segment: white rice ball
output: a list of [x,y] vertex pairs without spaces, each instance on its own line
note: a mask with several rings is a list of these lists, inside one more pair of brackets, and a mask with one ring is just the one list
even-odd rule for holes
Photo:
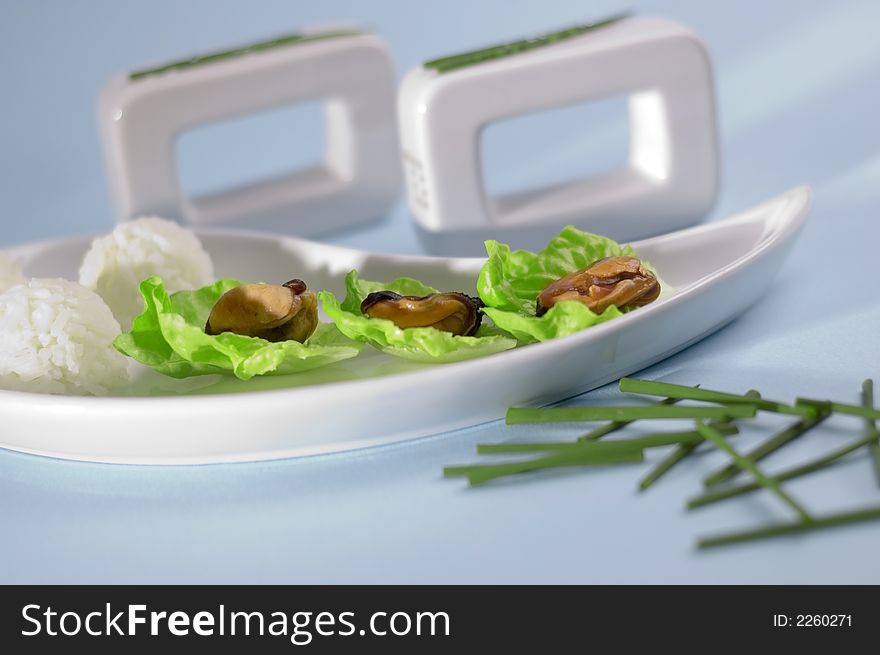
[[33,279],[29,283],[13,287],[0,295],[0,388],[16,390],[59,394],[102,395],[128,381],[128,360],[111,346],[121,329],[106,304],[97,294],[74,282],[61,279]]
[[98,293],[108,305],[124,331],[130,329],[133,319],[143,311],[143,302],[137,287],[143,280],[154,275],[161,276],[169,293],[203,287],[215,282],[212,261],[195,234],[174,222],[156,217],[147,217],[120,224],[109,235],[95,239],[85,257],[79,272],[79,283]]
[[24,283],[25,279],[19,266],[12,258],[0,251],[0,293],[16,285]]

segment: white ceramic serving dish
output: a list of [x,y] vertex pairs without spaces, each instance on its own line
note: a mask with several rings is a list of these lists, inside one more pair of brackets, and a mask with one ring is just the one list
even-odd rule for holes
[[[219,376],[176,381],[134,364],[140,371],[126,397],[70,397],[0,391],[0,447],[70,459],[141,464],[186,464],[261,460],[330,452],[401,441],[499,419],[510,405],[545,404],[578,394],[648,366],[705,337],[739,315],[771,285],[808,212],[811,192],[803,186],[728,219],[635,243],[636,250],[655,265],[676,293],[617,319],[563,338],[450,365],[420,365],[393,358],[367,347],[359,357],[305,374],[241,381]],[[389,279],[402,275],[413,276],[442,289],[472,291],[481,259],[450,259],[376,254],[275,235],[208,230],[199,233],[217,265],[217,275],[256,280],[281,280],[296,276],[307,280],[310,287],[342,292],[343,274],[355,267],[368,279]],[[34,243],[15,250],[31,276],[74,276],[89,238]]]

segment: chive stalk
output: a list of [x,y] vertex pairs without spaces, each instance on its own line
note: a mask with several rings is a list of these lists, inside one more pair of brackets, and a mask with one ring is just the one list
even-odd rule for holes
[[643,491],[648,489],[651,486],[677,464],[688,456],[698,447],[699,443],[689,443],[680,445],[664,458],[650,471],[643,477],[639,484],[639,489]]
[[[591,449],[585,452],[581,450],[571,453],[565,452],[523,461],[491,465],[480,465],[444,468],[444,477],[461,476],[467,477],[471,486],[476,486],[498,478],[540,469],[592,465],[603,465],[627,463],[637,463],[643,461],[643,451],[629,447],[619,448]],[[594,446],[613,445],[601,443]]]
[[820,400],[807,398],[796,398],[796,405],[801,406],[820,408],[826,407],[830,412],[861,417],[866,419],[875,420],[880,419],[880,409],[852,405],[824,400]]
[[[758,462],[790,442],[796,439],[818,425],[828,417],[828,413],[822,413],[814,418],[805,418],[784,429],[745,455],[749,459],[754,462]],[[704,486],[709,487],[715,486],[732,478],[742,469],[732,462],[704,478],[703,482]]]
[[[875,439],[875,435],[869,435],[853,443],[833,451],[821,457],[809,462],[773,475],[774,479],[778,482],[794,479],[825,468],[835,463],[847,455],[871,444]],[[690,499],[686,504],[689,509],[697,508],[729,498],[765,488],[756,482],[750,482],[743,484],[720,489],[711,490]]]
[[[578,442],[595,441],[609,434],[619,430],[633,423],[635,419],[631,420],[613,421],[603,426],[600,426],[578,438]],[[657,405],[671,405],[677,403],[681,399],[671,398],[666,398],[654,404]]]
[[[876,423],[874,419],[866,418],[866,422],[869,436],[873,436],[873,440],[868,446],[873,461],[875,476],[880,484],[880,432],[877,428]],[[863,407],[870,409],[874,409],[874,391],[872,379],[867,379],[863,381],[862,392]]]
[[[649,488],[677,464],[691,454],[698,447],[700,442],[694,443],[683,443],[678,446],[664,458],[639,481],[639,490],[644,491]],[[725,435],[735,434],[739,431],[733,424],[713,423],[712,425],[720,432]],[[749,394],[760,395],[755,391],[750,389]]]
[[[501,477],[547,468],[616,464],[644,461],[644,449],[672,445],[677,446],[640,481],[640,490],[648,488],[707,440],[728,454],[733,462],[705,478],[704,484],[712,488],[742,471],[750,473],[754,480],[739,485],[712,489],[687,501],[687,508],[692,509],[762,489],[768,489],[797,514],[798,520],[764,525],[756,528],[701,538],[696,544],[700,549],[805,532],[880,519],[880,505],[816,517],[782,488],[781,483],[828,467],[855,451],[868,447],[880,483],[880,434],[876,422],[880,417],[880,411],[874,405],[873,380],[863,381],[860,406],[807,398],[796,398],[794,406],[765,399],[754,389],[742,395],[624,377],[620,382],[620,391],[668,396],[650,406],[534,408],[509,408],[507,415],[507,424],[592,421],[610,421],[573,441],[557,442],[478,444],[477,453],[545,453],[540,457],[507,463],[451,467],[444,469],[444,476],[465,476],[473,487]],[[804,464],[767,476],[756,463],[826,420],[833,412],[865,418],[867,433],[860,439]],[[728,444],[725,437],[738,432],[736,426],[726,423],[712,422],[754,417],[758,410],[797,415],[800,419],[748,453],[742,454]],[[647,434],[640,437],[598,441],[601,437],[621,429],[637,419],[695,418],[695,429]],[[710,402],[719,406],[672,406],[681,400]]]
[[732,418],[749,418],[755,415],[755,405],[735,405],[719,407],[693,406],[666,406],[654,405],[649,407],[611,406],[536,408],[521,408],[513,407],[508,410],[506,418],[507,424],[521,424],[563,422],[575,422],[601,420],[613,420],[618,421],[642,419],[664,419],[668,418],[687,419],[709,419],[726,420]]
[[[644,491],[648,489],[677,464],[689,456],[698,447],[699,443],[692,444],[681,444],[665,457],[639,481],[639,490]],[[748,397],[760,399],[761,395],[758,391],[751,389],[744,394]],[[726,425],[717,423],[713,425],[721,431]]]
[[767,476],[748,458],[742,455],[727,443],[723,435],[710,425],[697,420],[696,425],[697,429],[704,438],[714,444],[720,449],[727,453],[740,468],[752,474],[756,481],[769,490],[798,514],[802,521],[808,522],[813,519],[805,508],[781,488],[777,481]]
[[735,394],[663,382],[644,380],[636,378],[622,378],[619,383],[620,391],[625,392],[717,403],[724,404],[737,404],[754,405],[758,410],[809,417],[815,416],[817,412],[814,407],[808,405],[798,406],[755,397],[751,394]]
[[[511,443],[478,444],[477,449],[477,454],[498,454],[553,451],[572,452],[578,451],[595,444],[596,442],[565,441],[561,442],[549,442]],[[603,441],[602,444],[623,444],[639,450],[650,448],[681,444],[697,444],[705,440],[696,430],[658,433],[646,435],[629,439],[618,439],[611,441]],[[729,425],[718,426],[719,431],[726,435],[736,434],[738,430],[735,426]]]
[[696,545],[700,548],[708,548],[788,535],[876,520],[880,520],[880,505],[856,510],[841,512],[822,517],[818,517],[808,521],[790,522],[766,525],[760,528],[708,537],[700,539]]

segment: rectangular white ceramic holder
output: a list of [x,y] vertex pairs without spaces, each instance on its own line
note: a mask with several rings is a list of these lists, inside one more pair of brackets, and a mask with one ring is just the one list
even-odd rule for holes
[[[486,238],[505,240],[516,247],[537,246],[568,223],[621,240],[673,231],[698,222],[713,205],[719,181],[711,63],[701,41],[687,28],[665,19],[619,17],[550,34],[431,61],[409,72],[398,91],[398,120],[394,109],[395,79],[388,53],[377,36],[351,31],[296,34],[118,76],[107,85],[100,97],[99,116],[107,173],[119,221],[155,214],[195,225],[235,224],[306,235],[346,227],[380,217],[388,211],[401,191],[399,132],[410,208],[427,246],[436,253],[478,255]],[[629,159],[623,168],[574,182],[496,197],[486,194],[479,148],[480,131],[494,120],[622,95],[628,97],[630,130]],[[305,171],[198,198],[188,198],[181,192],[175,158],[175,140],[181,133],[205,124],[313,99],[325,100],[327,149],[322,164]]]
[[[384,215],[400,193],[401,179],[394,105],[394,71],[386,49],[376,36],[353,31],[294,34],[232,50],[208,54],[118,76],[107,84],[99,99],[99,125],[105,152],[106,170],[118,220],[125,221],[144,215],[158,215],[194,225],[240,224],[306,234],[345,227]],[[182,133],[205,124],[315,99],[325,100],[326,150],[321,164],[305,171],[200,198],[186,198],[180,188],[175,157],[175,140]]]
[[[410,208],[431,249],[450,254],[479,254],[483,238],[500,239],[521,246],[540,244],[566,224],[624,240],[672,231],[699,222],[713,205],[718,183],[714,98],[710,60],[699,38],[683,26],[665,19],[621,17],[552,34],[427,62],[409,72],[400,86],[398,102],[399,122]],[[630,132],[628,165],[585,180],[501,197],[488,197],[483,180],[479,143],[481,130],[492,122],[512,116],[621,95],[628,96]]]

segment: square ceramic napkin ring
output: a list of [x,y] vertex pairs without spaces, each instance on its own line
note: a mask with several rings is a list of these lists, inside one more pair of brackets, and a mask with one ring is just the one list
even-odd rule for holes
[[[117,76],[106,85],[99,98],[98,119],[104,150],[105,164],[117,221],[155,214],[199,227],[231,223],[305,234],[346,227],[383,216],[399,197],[401,180],[394,101],[395,91],[394,70],[386,48],[376,36],[350,29],[292,34],[234,49],[203,55]],[[322,163],[304,171],[203,197],[186,198],[180,188],[175,157],[175,141],[182,132],[210,123],[310,100],[325,100],[326,148]]]
[[[699,222],[714,204],[719,178],[712,69],[708,54],[700,39],[688,29],[667,19],[622,16],[529,39],[431,61],[408,72],[401,85],[398,100],[399,123],[410,209],[431,250],[459,254],[480,254],[483,239],[499,239],[520,247],[545,241],[567,223],[623,241],[677,230]],[[486,193],[481,166],[479,140],[481,130],[494,121],[518,115],[624,95],[628,97],[630,145],[625,167],[573,182],[494,198]]]

